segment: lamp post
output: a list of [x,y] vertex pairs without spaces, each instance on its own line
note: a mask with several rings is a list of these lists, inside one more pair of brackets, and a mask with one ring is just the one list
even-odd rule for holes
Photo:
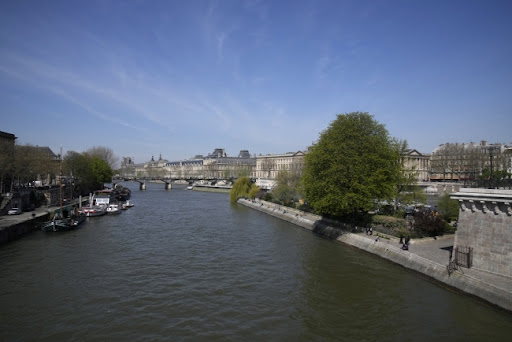
[[489,145],[487,145],[483,147],[485,149],[489,151],[490,165],[490,170],[489,185],[489,189],[495,189],[494,184],[493,165],[494,151],[500,148],[498,147],[500,146],[493,144]]

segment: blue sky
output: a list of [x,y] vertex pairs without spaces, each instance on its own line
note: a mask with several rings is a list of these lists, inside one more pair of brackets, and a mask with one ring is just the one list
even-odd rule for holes
[[410,147],[429,154],[440,143],[480,141],[512,143],[512,1],[422,1],[418,0],[348,1],[199,1],[99,1],[51,1],[5,0],[0,3],[0,131],[16,134],[19,144],[30,144],[80,152],[97,145],[111,147],[118,157],[129,156],[141,163],[159,155],[168,160],[178,160],[212,152],[214,148],[224,148],[231,157],[246,148],[253,154],[279,153],[302,150],[312,143],[338,114],[356,111],[368,112],[387,128],[391,136],[408,141]]

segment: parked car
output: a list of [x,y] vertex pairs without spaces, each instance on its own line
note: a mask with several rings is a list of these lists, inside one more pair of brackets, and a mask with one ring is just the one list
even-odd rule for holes
[[8,211],[8,215],[17,215],[22,213],[22,209],[18,207],[16,208],[12,208]]

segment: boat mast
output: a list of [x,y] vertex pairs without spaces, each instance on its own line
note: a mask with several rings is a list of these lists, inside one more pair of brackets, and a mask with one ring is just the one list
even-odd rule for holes
[[61,217],[63,217],[62,208],[63,207],[62,200],[62,160],[62,144],[60,148],[60,153],[59,157],[60,161],[59,168],[59,184],[60,190],[59,194],[60,204],[60,213]]

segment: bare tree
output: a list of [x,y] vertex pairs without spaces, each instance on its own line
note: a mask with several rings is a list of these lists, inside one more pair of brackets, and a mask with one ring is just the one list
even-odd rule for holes
[[272,171],[276,169],[276,165],[277,167],[275,160],[271,158],[264,158],[261,163],[261,170],[264,174],[266,178],[271,178],[272,172]]
[[107,147],[101,146],[95,146],[90,148],[85,152],[93,156],[97,156],[103,160],[107,162],[111,169],[117,169],[119,165],[119,159],[114,153],[112,149]]
[[11,186],[14,174],[15,166],[15,147],[14,142],[2,139],[0,142],[0,186],[1,184],[0,194],[8,189],[4,189],[4,186],[9,187]]

